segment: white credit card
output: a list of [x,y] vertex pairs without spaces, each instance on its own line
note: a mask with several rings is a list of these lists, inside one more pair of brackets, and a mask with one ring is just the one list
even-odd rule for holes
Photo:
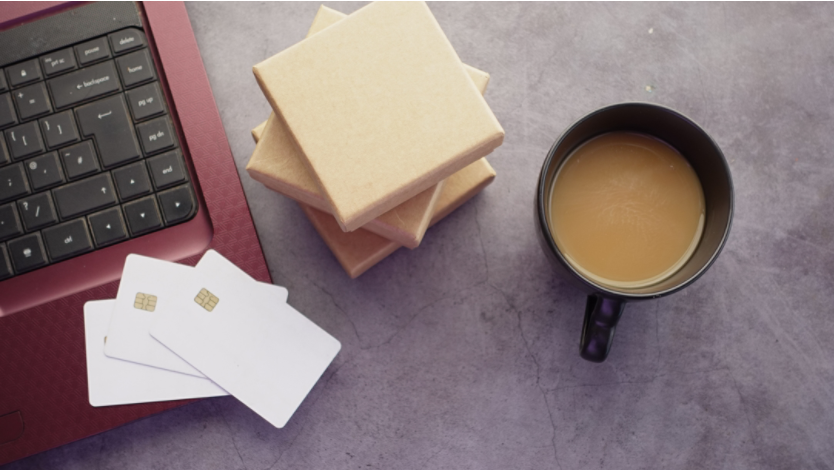
[[88,301],[84,307],[86,350],[89,399],[91,405],[95,407],[221,396],[228,395],[225,391],[209,380],[107,357],[103,352],[109,323],[116,304],[116,300]]
[[[126,260],[108,333],[108,341],[104,351],[107,356],[195,376],[204,377],[198,371],[149,335],[149,328],[158,317],[169,315],[179,296],[185,295],[181,287],[199,269],[212,269],[213,254],[205,257],[194,268],[172,262],[131,254]],[[286,302],[288,293],[286,288],[257,282],[232,264],[232,268],[223,271],[229,285],[265,291],[277,301]]]
[[342,347],[338,341],[300,313],[285,303],[276,301],[275,297],[252,286],[229,282],[227,271],[235,266],[215,253],[204,258],[209,269],[196,270],[182,285],[183,294],[168,314],[159,317],[150,330],[151,335],[225,390],[277,427],[284,426]]

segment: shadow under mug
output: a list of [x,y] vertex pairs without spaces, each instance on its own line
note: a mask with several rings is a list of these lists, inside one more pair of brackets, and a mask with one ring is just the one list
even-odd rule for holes
[[[728,237],[733,213],[734,194],[730,171],[722,152],[706,132],[690,119],[669,108],[649,103],[621,103],[602,108],[583,117],[562,134],[547,154],[539,177],[536,205],[538,228],[537,232],[540,244],[558,273],[577,284],[588,294],[580,343],[580,356],[592,362],[603,362],[608,355],[617,323],[622,315],[626,302],[657,298],[680,290],[697,280],[710,266],[718,256]],[[549,216],[550,194],[554,179],[561,165],[576,148],[593,137],[612,131],[628,131],[648,134],[664,141],[676,149],[687,159],[700,181],[705,197],[705,224],[699,244],[688,260],[677,272],[657,283],[637,288],[621,289],[599,284],[584,276],[569,263],[553,239],[553,222]]]

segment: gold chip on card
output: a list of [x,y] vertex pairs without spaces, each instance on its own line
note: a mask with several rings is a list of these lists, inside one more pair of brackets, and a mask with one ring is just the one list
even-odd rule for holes
[[157,300],[157,296],[141,293],[137,293],[134,303],[134,307],[137,309],[144,310],[150,312],[154,312],[156,306]]
[[219,298],[214,295],[206,289],[204,287],[197,295],[194,300],[197,304],[201,306],[205,309],[210,312],[215,308],[219,301]]

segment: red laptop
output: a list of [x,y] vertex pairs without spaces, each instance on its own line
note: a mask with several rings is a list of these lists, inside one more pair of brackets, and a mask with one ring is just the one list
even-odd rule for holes
[[88,300],[114,298],[126,255],[133,253],[192,264],[209,248],[215,249],[260,281],[271,281],[187,14],[183,3],[124,3],[3,3],[0,7],[0,464],[16,460],[184,403],[173,402],[94,408],[88,402],[84,345],[83,304]]

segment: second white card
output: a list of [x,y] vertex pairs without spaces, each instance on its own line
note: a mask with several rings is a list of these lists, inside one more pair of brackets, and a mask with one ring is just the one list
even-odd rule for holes
[[115,300],[89,301],[84,307],[88,392],[90,404],[94,407],[209,397],[223,396],[228,394],[209,380],[107,357],[103,352],[108,327],[115,305]]

